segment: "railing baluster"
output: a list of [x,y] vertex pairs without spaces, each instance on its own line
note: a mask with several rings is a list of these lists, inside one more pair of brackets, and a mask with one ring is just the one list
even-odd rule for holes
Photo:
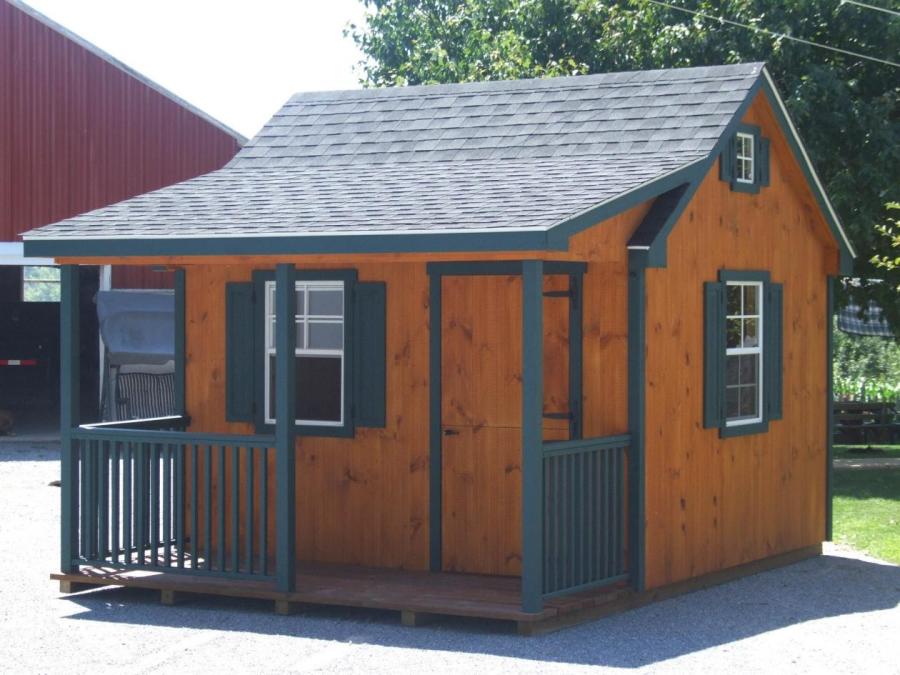
[[191,569],[196,570],[198,565],[198,549],[200,545],[200,536],[198,526],[199,485],[198,468],[199,463],[198,458],[199,449],[197,444],[192,444],[191,449],[191,524],[190,531],[191,553]]
[[134,522],[135,544],[138,565],[144,565],[145,561],[145,494],[146,490],[145,479],[145,443],[136,443],[133,449],[134,479],[134,489],[136,493],[136,498],[134,504]]
[[157,566],[160,541],[159,532],[160,507],[159,462],[159,457],[160,447],[158,443],[153,443],[149,451],[150,465],[150,507],[149,512],[150,524],[150,553],[152,566]]
[[171,463],[171,446],[167,443],[161,448],[163,469],[163,521],[162,525],[163,537],[163,547],[164,553],[163,566],[169,567],[171,562],[172,524],[171,504],[172,496],[171,482],[172,478]]
[[267,546],[268,532],[268,477],[269,447],[262,447],[261,452],[262,464],[260,474],[260,568],[262,575],[268,575],[268,550]]
[[211,486],[212,464],[212,446],[207,444],[205,448],[204,477],[204,500],[205,542],[204,553],[205,569],[211,572],[212,568],[212,510]]
[[111,481],[111,533],[110,550],[111,558],[113,563],[118,563],[120,555],[120,466],[119,458],[120,452],[119,444],[114,441],[110,441]]
[[225,571],[226,533],[226,519],[225,482],[225,444],[219,445],[218,460],[217,485],[218,504],[217,515],[217,563],[219,572]]
[[109,520],[108,462],[105,441],[99,440],[96,445],[98,464],[98,502],[99,506],[98,521],[98,545],[96,559],[101,560],[106,558],[109,545],[108,542]]
[[240,500],[240,446],[233,446],[230,448],[231,456],[231,471],[232,475],[231,486],[231,517],[230,522],[232,530],[231,535],[231,568],[232,572],[239,572],[240,550],[240,527],[239,522]]
[[134,499],[134,494],[132,488],[133,448],[130,442],[123,443],[123,465],[122,469],[123,475],[123,540],[124,562],[130,565],[133,561],[132,554],[133,550],[132,533],[132,518]]
[[256,448],[248,444],[245,450],[245,472],[244,483],[246,487],[245,512],[245,571],[249,574],[253,574],[254,567],[253,562],[254,524],[254,456]]
[[176,495],[175,498],[175,514],[176,522],[175,526],[176,534],[176,545],[178,554],[177,565],[179,568],[183,569],[185,565],[185,534],[184,530],[185,520],[185,492],[184,485],[185,481],[184,462],[184,445],[179,443],[174,446],[175,478]]

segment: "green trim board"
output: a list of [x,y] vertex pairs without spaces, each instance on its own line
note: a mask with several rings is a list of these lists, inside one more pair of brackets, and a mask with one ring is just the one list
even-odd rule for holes
[[522,262],[522,464],[522,576],[521,583],[523,612],[540,612],[543,607],[543,547],[544,543],[543,502],[543,335],[543,285],[544,271],[542,261],[528,261]]
[[581,439],[583,435],[583,273],[569,275],[569,357],[568,361],[569,389],[569,407],[570,415],[569,434],[571,439]]
[[647,251],[630,250],[628,257],[628,333],[627,352],[628,374],[628,411],[630,446],[628,458],[628,484],[629,488],[628,523],[628,546],[629,574],[633,586],[638,593],[645,589],[645,552],[646,548],[645,517],[646,502],[644,470],[646,410],[646,272],[649,263]]
[[[353,392],[354,388],[354,341],[348,338],[354,335],[354,296],[358,275],[356,269],[315,270],[295,269],[294,281],[322,280],[331,281],[344,281],[344,354],[343,397],[344,423],[340,426],[296,425],[297,433],[303,436],[330,437],[354,437],[355,431]],[[266,422],[265,415],[265,382],[263,365],[265,358],[265,283],[275,280],[276,273],[269,270],[255,270],[253,276],[255,302],[253,324],[255,332],[254,346],[255,350],[254,363],[260,364],[255,370],[254,386],[256,406],[255,429],[257,434],[272,434],[276,425]]]
[[61,438],[61,514],[60,567],[63,573],[75,572],[79,566],[73,561],[77,552],[78,522],[78,469],[72,434],[80,422],[80,268],[75,265],[62,265],[60,272],[61,297],[60,302],[60,412]]
[[442,438],[441,427],[442,405],[442,380],[441,376],[442,358],[442,346],[441,323],[442,319],[441,298],[442,275],[433,273],[429,280],[429,437],[429,563],[431,572],[440,572],[442,568]]
[[827,428],[826,433],[825,498],[825,541],[833,541],[833,489],[834,423],[833,389],[834,385],[833,368],[834,345],[835,301],[835,277],[829,276],[826,280],[826,393],[825,399]]
[[175,405],[176,415],[186,416],[186,403],[185,380],[186,363],[185,342],[186,338],[185,331],[186,292],[185,287],[185,269],[176,269],[174,275],[174,340],[175,344],[174,365],[174,379]]
[[[281,415],[276,419],[275,430],[276,454],[276,562],[278,590],[286,592],[294,591],[295,582],[296,542],[296,512],[295,441],[297,429],[292,416]],[[292,264],[279,264],[275,271],[276,293],[275,301],[276,321],[275,332],[276,354],[281,367],[276,370],[276,392],[277,408],[283,410],[295,410],[296,382],[294,367],[296,337],[295,308],[295,270]]]

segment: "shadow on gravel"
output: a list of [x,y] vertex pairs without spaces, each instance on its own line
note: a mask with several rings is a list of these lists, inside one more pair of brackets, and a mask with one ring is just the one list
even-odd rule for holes
[[157,592],[120,589],[99,590],[66,597],[85,608],[70,619],[196,629],[225,630],[256,634],[293,635],[306,638],[402,648],[477,653],[538,661],[631,668],[638,668],[804,622],[834,616],[888,609],[900,605],[900,567],[826,555],[786,567],[539,637],[521,638],[513,633],[509,623],[449,618],[439,619],[424,628],[400,627],[397,613],[337,608],[315,608],[291,617],[275,616],[270,602],[204,597],[176,607],[161,607]]
[[58,442],[46,442],[19,440],[12,436],[0,437],[0,462],[19,462],[60,461],[60,450]]

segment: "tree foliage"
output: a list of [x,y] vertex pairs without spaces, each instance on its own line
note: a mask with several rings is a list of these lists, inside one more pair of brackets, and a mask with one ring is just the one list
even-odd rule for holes
[[[563,75],[756,61],[766,62],[858,253],[855,274],[865,280],[885,274],[874,262],[891,253],[889,240],[878,233],[877,226],[885,221],[885,203],[896,199],[900,180],[899,69],[692,15],[642,0],[363,0],[368,8],[366,25],[348,29],[367,59],[361,64],[364,85],[383,86]],[[896,61],[900,52],[900,18],[836,0],[670,0],[670,4],[844,49]],[[860,284],[851,290],[862,307],[870,298],[882,305],[890,322],[900,328],[900,304],[895,284]]]

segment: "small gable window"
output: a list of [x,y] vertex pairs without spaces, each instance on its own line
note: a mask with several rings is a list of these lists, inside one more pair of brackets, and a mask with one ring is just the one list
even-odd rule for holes
[[761,187],[769,185],[769,140],[761,136],[759,127],[742,124],[729,140],[720,157],[720,179],[730,183],[732,191],[757,193]]
[[782,285],[771,281],[767,272],[721,270],[718,281],[705,283],[704,376],[704,427],[718,428],[722,437],[766,432],[769,420],[781,419],[782,413]]

